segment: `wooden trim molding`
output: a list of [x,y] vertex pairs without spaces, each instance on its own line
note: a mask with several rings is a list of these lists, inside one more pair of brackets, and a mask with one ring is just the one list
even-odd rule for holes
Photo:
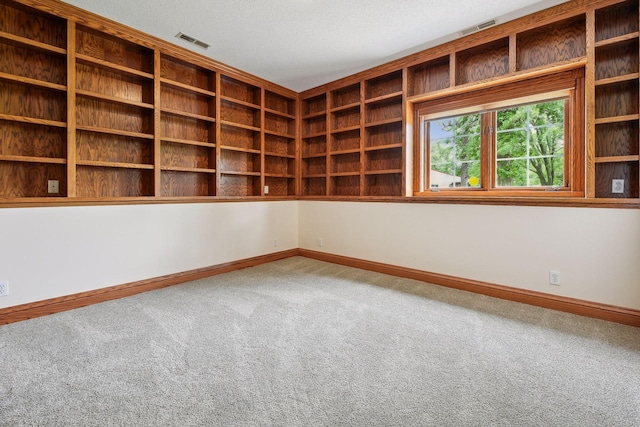
[[640,310],[636,310],[577,299],[520,289],[452,276],[392,265],[304,249],[298,249],[299,255],[309,258],[332,263],[420,281],[512,301],[603,320],[632,326],[640,327]]
[[79,293],[0,309],[0,325],[8,324],[74,309],[89,305],[129,296],[178,284],[259,265],[298,255],[298,249],[293,249],[245,259],[169,275]]

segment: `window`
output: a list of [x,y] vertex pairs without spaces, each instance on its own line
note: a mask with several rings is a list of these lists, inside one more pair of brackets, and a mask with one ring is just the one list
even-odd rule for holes
[[417,144],[416,159],[417,180],[415,193],[425,195],[556,196],[584,196],[584,121],[583,70],[575,70],[522,82],[512,83],[479,91],[421,103],[416,106],[416,122],[420,127]]

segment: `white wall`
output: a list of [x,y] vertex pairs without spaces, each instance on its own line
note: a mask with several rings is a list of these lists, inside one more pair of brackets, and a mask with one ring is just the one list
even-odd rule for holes
[[[0,298],[0,308],[146,279],[290,249],[298,248],[298,201],[280,202],[247,202],[66,207],[0,209],[0,280],[10,281],[10,296]],[[273,239],[278,239],[278,246],[273,248]]]
[[[566,208],[503,206],[439,205],[433,204],[334,202],[301,201],[299,206],[300,248],[319,251],[509,286],[630,308],[640,309],[640,209]],[[548,285],[549,270],[561,272],[561,287]],[[316,245],[319,237],[323,239],[323,248]]]

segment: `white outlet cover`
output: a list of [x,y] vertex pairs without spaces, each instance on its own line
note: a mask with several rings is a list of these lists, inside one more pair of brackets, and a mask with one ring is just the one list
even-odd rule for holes
[[0,281],[0,296],[8,296],[9,294],[9,282],[7,281]]
[[624,179],[613,179],[612,182],[612,188],[611,192],[615,194],[619,194],[624,193]]
[[556,271],[550,271],[549,274],[549,283],[552,285],[560,285],[560,272]]
[[265,196],[267,194],[269,194],[269,186],[265,185],[264,188],[264,192]]

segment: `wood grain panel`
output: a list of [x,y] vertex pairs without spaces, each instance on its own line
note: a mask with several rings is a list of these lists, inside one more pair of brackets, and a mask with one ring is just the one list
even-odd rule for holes
[[509,40],[506,38],[488,44],[458,52],[456,55],[456,85],[462,85],[495,77],[508,74],[509,72]]
[[360,176],[336,176],[331,178],[331,195],[338,196],[360,196]]
[[78,26],[76,39],[77,53],[122,66],[149,73],[153,73],[153,52],[145,48],[94,30],[86,27]]
[[639,97],[639,91],[638,81],[624,82],[617,84],[596,87],[595,112],[596,119],[605,117],[622,116],[633,114],[637,114],[639,111],[638,101]]
[[525,70],[585,56],[586,52],[586,36],[585,15],[579,16],[540,27],[517,35],[517,70]]
[[595,40],[596,42],[636,32],[639,30],[638,5],[638,1],[627,1],[597,10],[595,17]]
[[366,138],[365,143],[365,147],[373,147],[387,145],[398,144],[402,144],[402,123],[400,122],[371,127],[367,127],[365,131]]
[[639,155],[639,128],[638,121],[632,121],[616,123],[604,124],[596,126],[595,131],[595,153],[596,157],[624,156],[635,155]]
[[402,173],[397,173],[395,174],[367,175],[365,178],[365,196],[378,196],[382,197],[393,196],[401,196],[403,183],[402,182]]
[[332,155],[330,164],[331,166],[331,173],[339,173],[360,172],[360,153],[351,153],[347,154]]
[[365,109],[365,123],[373,123],[390,119],[397,119],[402,120],[403,107],[401,96],[396,98],[392,98],[384,101],[366,104]]
[[320,133],[326,132],[326,115],[322,115],[311,118],[302,120],[302,132],[303,136],[314,135]]
[[121,136],[82,131],[78,130],[76,136],[76,151],[78,160],[98,161],[124,163],[153,164],[153,142],[148,140]]
[[10,155],[53,158],[58,158],[62,159],[66,158],[66,131],[62,128],[54,128],[43,126],[14,122],[4,121],[0,123],[0,154],[5,155]]
[[162,142],[162,147],[161,162],[162,166],[177,167],[199,168],[206,169],[216,169],[215,154],[215,149],[199,146]]
[[221,77],[221,86],[220,91],[222,95],[255,105],[260,106],[261,102],[260,95],[261,93],[260,88],[233,78],[223,75]]
[[293,137],[295,137],[296,127],[296,123],[294,119],[289,118],[266,112],[265,115],[265,130]]
[[166,197],[190,197],[211,196],[215,196],[215,174],[169,171],[163,171],[161,175],[161,196]]
[[[639,162],[635,161],[633,162],[599,163],[595,164],[596,172],[596,181],[595,186],[597,198],[639,198]],[[612,179],[625,179],[624,193],[612,193]]]
[[356,107],[338,111],[331,114],[331,130],[338,130],[355,126],[358,126],[360,123],[360,107],[356,105]]
[[77,168],[77,197],[98,198],[123,197],[133,197],[152,196],[154,179],[153,170],[126,169],[118,168],[79,166]]
[[147,79],[139,78],[98,67],[78,63],[76,66],[76,75],[77,89],[93,92],[127,100],[146,103],[153,104],[153,83]]
[[59,55],[53,55],[33,50],[26,49],[22,47],[0,42],[0,72],[6,73],[61,85],[66,85],[66,62],[64,57]]
[[317,136],[319,137],[307,138],[302,139],[302,156],[308,156],[313,155],[326,154],[327,152],[326,136]]
[[331,151],[339,151],[346,150],[359,149],[361,144],[360,131],[358,130],[354,130],[352,131],[336,133],[331,136]]
[[178,59],[162,55],[161,60],[161,67],[160,74],[162,78],[166,78],[174,81],[198,88],[210,91],[215,92],[215,85],[214,72]]
[[365,99],[370,99],[379,97],[399,92],[401,92],[403,88],[402,73],[402,69],[388,74],[365,81]]
[[368,171],[393,170],[402,170],[402,147],[383,150],[366,151],[365,156],[365,170]]
[[260,155],[258,154],[235,151],[227,150],[222,149],[220,155],[220,167],[222,172],[226,171],[247,172],[260,172],[261,168]]
[[260,177],[247,176],[229,175],[222,174],[221,177],[220,190],[221,196],[240,197],[259,196],[261,193]]
[[[58,164],[26,163],[20,162],[0,161],[0,197],[5,198],[38,197],[62,197],[66,196],[67,188],[66,165]],[[48,180],[58,180],[60,193],[55,194],[48,194]]]
[[160,103],[161,107],[174,110],[211,117],[215,117],[215,104],[210,97],[190,91],[166,86],[161,87]]
[[302,181],[302,194],[306,196],[323,196],[327,195],[326,178],[322,178],[304,178]]
[[40,88],[0,81],[0,113],[62,122],[66,122],[66,94],[61,92],[48,90]]
[[289,115],[295,115],[296,111],[296,104],[295,100],[273,92],[267,90],[265,93],[265,108],[283,113]]
[[301,108],[302,116],[305,116],[322,112],[324,112],[327,110],[326,99],[326,94],[322,94],[306,99],[302,100],[302,106]]
[[408,96],[414,96],[431,92],[445,89],[450,86],[450,72],[449,55],[431,61],[408,68]]
[[88,126],[104,128],[122,131],[150,134],[153,134],[153,116],[150,110],[124,105],[118,105],[108,102],[92,99],[78,98],[76,105],[76,117],[78,126]]
[[360,102],[360,83],[352,85],[343,88],[337,89],[331,92],[331,108],[336,108]]
[[313,158],[302,159],[302,176],[326,174],[327,173],[326,166],[326,157],[311,157]]
[[267,134],[265,137],[265,152],[268,153],[278,154],[286,156],[295,156],[296,152],[295,148],[295,140],[293,139]]
[[220,145],[231,146],[246,149],[260,150],[261,141],[259,132],[238,128],[231,126],[221,125],[221,138]]
[[5,32],[29,39],[61,48],[66,48],[66,24],[64,20],[28,7],[13,3],[0,2],[0,31]]
[[269,186],[269,197],[274,197],[295,196],[295,180],[292,178],[283,178],[266,176],[265,179],[265,185]]
[[260,110],[224,100],[221,100],[221,119],[232,122],[255,127],[260,127]]
[[595,79],[598,80],[616,77],[639,72],[639,54],[638,39],[626,43],[596,49],[595,75]]
[[173,138],[210,143],[215,143],[215,126],[203,121],[191,118],[178,116],[167,114],[163,114],[161,118],[161,133],[163,137]]
[[265,156],[265,174],[271,174],[284,175],[295,176],[295,160],[290,158],[270,156]]

